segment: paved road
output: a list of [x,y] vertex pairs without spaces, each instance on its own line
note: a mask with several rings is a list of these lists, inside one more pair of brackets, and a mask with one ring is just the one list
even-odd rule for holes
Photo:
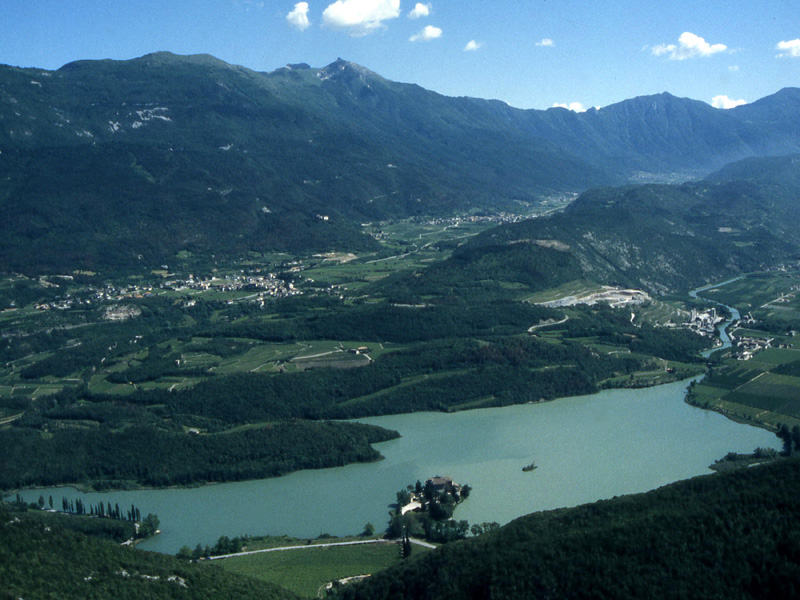
[[[368,544],[383,543],[397,543],[397,540],[374,539],[368,540],[361,540],[346,542],[342,542],[315,544],[279,547],[256,550],[209,557],[209,560],[216,560],[268,552],[295,550],[314,548],[322,548],[340,546]],[[411,543],[433,549],[437,546],[417,539],[410,538]]]
[[540,328],[558,325],[562,324],[568,321],[569,317],[568,315],[559,321],[547,322],[535,325],[529,327],[527,331],[530,333]]

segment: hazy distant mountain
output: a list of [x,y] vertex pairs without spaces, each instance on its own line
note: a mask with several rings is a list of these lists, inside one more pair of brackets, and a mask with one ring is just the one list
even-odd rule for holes
[[756,103],[729,110],[716,109],[703,102],[673,96],[667,93],[634,98],[600,109],[577,114],[561,109],[552,109],[544,114],[531,113],[531,119],[549,120],[549,132],[540,125],[533,130],[548,139],[558,139],[563,146],[580,156],[597,156],[596,161],[612,171],[616,167],[626,176],[650,177],[677,172],[689,175],[702,175],[729,162],[753,155],[777,155],[800,151],[797,117],[800,112],[800,89],[787,89]]
[[621,183],[631,178],[706,173],[732,159],[800,150],[800,91],[787,90],[748,106],[722,112],[699,102],[663,95],[636,99],[578,115],[560,108],[543,111],[514,109],[498,101],[446,97],[413,85],[391,82],[359,66],[340,59],[319,70],[300,63],[263,74],[204,55],[188,56],[158,53],[127,61],[78,61],[53,72],[0,66],[0,205],[5,215],[0,228],[0,269],[56,269],[166,262],[180,251],[222,255],[269,249],[369,248],[375,242],[360,233],[361,221],[424,214],[445,214],[477,207],[507,208],[538,201],[544,193],[580,191],[599,184]]
[[795,154],[778,157],[755,157],[733,163],[716,172],[709,175],[705,180],[713,182],[742,180],[762,184],[774,185],[800,194],[800,155]]
[[603,282],[643,287],[655,293],[689,288],[726,277],[800,259],[800,205],[797,200],[800,189],[800,154],[784,157],[748,159],[731,165],[701,181],[677,185],[655,184],[595,188],[584,193],[561,213],[492,229],[475,238],[462,248],[479,260],[482,247],[488,253],[496,253],[499,246],[521,247],[520,242],[557,249],[577,259],[584,276]]

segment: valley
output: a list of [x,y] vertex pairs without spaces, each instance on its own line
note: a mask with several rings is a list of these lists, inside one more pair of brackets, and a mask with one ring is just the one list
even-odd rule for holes
[[[441,521],[469,538],[402,559],[388,543],[357,549],[314,548],[289,566],[247,556],[225,568],[282,584],[307,597],[330,582],[388,568],[368,581],[330,587],[332,598],[418,596],[424,579],[436,580],[443,597],[518,596],[558,588],[568,595],[585,577],[567,564],[602,564],[614,573],[627,545],[641,557],[662,546],[689,581],[703,576],[684,560],[680,530],[688,531],[702,563],[730,548],[753,573],[785,574],[758,582],[763,589],[781,589],[796,570],[796,513],[781,514],[783,498],[794,497],[800,437],[800,229],[800,90],[792,87],[728,111],[663,92],[577,113],[565,109],[519,110],[497,101],[449,97],[388,79],[342,58],[320,69],[300,64],[262,73],[210,57],[159,52],[130,60],[77,61],[54,71],[0,65],[0,408],[0,488],[10,501],[0,506],[0,539],[29,565],[37,559],[20,549],[26,536],[41,544],[52,531],[58,548],[80,543],[86,565],[98,553],[110,564],[128,561],[161,593],[214,579],[212,566],[194,564],[212,543],[229,550],[255,534],[310,539],[384,532],[391,495],[401,485],[439,473],[476,486],[455,521]],[[127,555],[60,525],[36,498],[43,494],[92,508],[111,497],[159,516],[164,531]],[[218,578],[219,594],[238,589],[259,597],[292,597],[292,592],[229,574]],[[697,479],[719,458],[747,465],[753,456],[768,458],[762,466]],[[129,571],[104,566],[103,590],[124,589]],[[646,560],[638,578],[617,578],[629,591],[645,589],[655,577]],[[756,555],[725,532],[756,543],[777,571],[758,567]],[[98,573],[82,565],[78,582],[58,584],[86,591]],[[182,561],[133,558],[143,549],[179,555]],[[460,520],[504,526],[470,535]],[[731,348],[717,341],[719,322],[730,321]],[[534,575],[496,576],[511,563]],[[721,503],[720,513],[705,514],[702,502]],[[543,558],[529,570],[534,546]],[[575,562],[562,552],[573,541]]]
[[[544,278],[563,277],[568,271],[545,273],[543,259],[564,261],[565,252],[536,245],[539,275],[529,270],[530,259],[517,255],[524,245],[462,254],[468,243],[499,222],[519,220],[500,214],[494,221],[489,218],[378,223],[368,226],[380,234],[380,253],[347,254],[345,262],[332,255],[251,254],[246,260],[201,271],[196,263],[167,265],[106,280],[100,274],[83,271],[67,276],[10,276],[2,283],[5,365],[0,375],[0,410],[9,421],[4,444],[10,457],[32,452],[51,465],[46,480],[34,472],[8,468],[4,485],[9,489],[32,483],[80,483],[103,487],[200,483],[278,474],[299,468],[378,458],[376,451],[338,449],[322,462],[302,462],[309,449],[299,444],[300,455],[289,459],[284,448],[257,467],[230,454],[237,468],[221,471],[211,463],[185,465],[184,452],[221,452],[261,431],[273,438],[260,452],[276,452],[283,431],[297,433],[299,425],[285,420],[303,418],[302,429],[330,435],[339,430],[320,420],[423,410],[456,410],[542,400],[614,387],[636,387],[678,380],[703,371],[696,352],[711,342],[689,332],[652,325],[685,321],[682,305],[648,298],[635,308],[643,322],[632,323],[629,313],[602,304],[554,309],[524,301]],[[184,466],[156,474],[148,458],[133,470],[98,449],[109,443],[128,453],[144,434]],[[76,458],[47,458],[67,443]],[[63,474],[51,467],[66,460]]]

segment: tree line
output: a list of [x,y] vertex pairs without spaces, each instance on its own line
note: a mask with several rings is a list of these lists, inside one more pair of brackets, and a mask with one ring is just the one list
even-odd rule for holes
[[416,558],[337,591],[338,598],[365,600],[424,597],[429,599],[562,597],[577,598],[744,598],[765,599],[798,597],[800,586],[800,459],[783,459],[766,465],[682,481],[645,494],[620,497],[573,508],[530,514],[483,535]]

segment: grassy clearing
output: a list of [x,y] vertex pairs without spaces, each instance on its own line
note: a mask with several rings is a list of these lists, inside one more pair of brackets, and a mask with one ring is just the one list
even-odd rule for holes
[[793,287],[800,284],[800,273],[756,273],[720,287],[705,291],[703,295],[708,294],[716,300],[728,305],[735,306],[744,312],[751,311],[773,301],[780,296],[791,292]]
[[[365,230],[382,238],[385,250],[383,255],[363,256],[356,260],[345,262],[329,260],[321,261],[304,271],[304,275],[319,284],[340,285],[352,292],[357,292],[360,288],[398,271],[423,268],[433,261],[447,258],[450,253],[449,248],[461,240],[466,240],[493,225],[486,223],[462,223],[457,226],[441,224],[434,225],[406,222],[391,224],[370,225]],[[440,243],[448,247],[439,248]]]
[[467,373],[469,369],[452,369],[444,371],[408,377],[396,386],[385,388],[371,394],[350,399],[340,403],[341,407],[350,407],[361,404],[367,404],[386,395],[391,394],[402,388],[415,385],[425,381],[448,378]]
[[360,287],[383,278],[400,269],[408,269],[422,265],[415,254],[406,257],[390,259],[372,262],[363,262],[323,265],[305,271],[304,275],[319,284],[341,285],[351,290],[356,290]]
[[64,384],[58,383],[24,383],[20,384],[12,384],[0,386],[0,397],[4,398],[19,397],[31,397],[44,395],[60,391],[64,386]]
[[271,370],[275,362],[289,360],[307,349],[310,344],[260,344],[250,349],[243,354],[228,358],[222,361],[214,370],[215,374],[223,375],[238,372]]
[[303,360],[294,359],[293,363],[299,371],[312,368],[353,368],[365,366],[371,362],[370,359],[363,355],[356,355],[342,352],[338,352],[325,356]]
[[[42,396],[52,395],[60,391],[65,387],[64,384],[58,383],[44,383],[38,385],[34,391],[32,395],[34,398],[38,398]],[[74,385],[77,381],[70,382]]]
[[215,355],[203,352],[191,352],[182,354],[182,359],[183,365],[187,368],[209,368],[221,364],[222,360],[221,358]]
[[794,362],[800,360],[800,350],[795,349],[775,348],[769,348],[757,354],[753,359],[753,360],[763,364],[774,365],[779,365]]
[[[263,553],[215,561],[216,564],[227,570],[278,584],[306,598],[317,597],[319,590],[328,582],[344,578],[375,573],[401,561],[399,549],[395,543],[378,543],[352,546],[341,546],[326,548],[313,548]],[[422,552],[426,549],[415,546],[414,552]]]
[[705,369],[699,365],[682,363],[668,363],[671,372],[662,368],[646,371],[638,371],[627,375],[610,378],[600,383],[602,387],[648,387],[672,382],[699,375]]

